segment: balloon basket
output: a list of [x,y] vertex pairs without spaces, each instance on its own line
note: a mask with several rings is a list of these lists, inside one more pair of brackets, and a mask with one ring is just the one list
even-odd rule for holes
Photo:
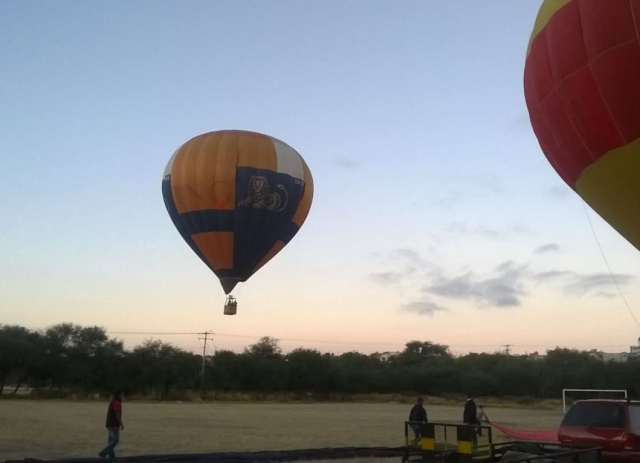
[[233,296],[228,296],[226,303],[225,301],[224,311],[224,315],[236,315],[237,311],[237,302]]

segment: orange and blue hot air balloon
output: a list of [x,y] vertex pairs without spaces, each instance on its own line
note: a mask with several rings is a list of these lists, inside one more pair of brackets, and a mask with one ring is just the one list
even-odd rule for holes
[[[300,154],[284,142],[264,134],[235,130],[222,130],[196,136],[181,146],[170,159],[164,173],[162,188],[165,205],[174,224],[185,241],[198,256],[218,277],[226,295],[240,282],[244,282],[279,252],[296,234],[304,222],[310,210],[313,194],[313,181],[309,168]],[[235,302],[231,296],[225,309],[226,314],[230,301],[235,314]]]
[[585,201],[634,246],[640,250],[640,34],[640,0],[545,0],[541,6],[528,47],[524,76],[524,90],[532,126],[546,157],[558,173]]

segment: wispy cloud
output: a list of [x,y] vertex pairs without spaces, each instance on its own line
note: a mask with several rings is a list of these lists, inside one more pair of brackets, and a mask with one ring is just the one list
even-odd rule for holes
[[436,312],[449,310],[439,305],[431,300],[427,299],[423,299],[404,304],[401,308],[402,311],[414,313],[424,316],[433,316]]
[[548,189],[543,193],[547,196],[555,197],[553,198],[557,199],[562,199],[569,198],[573,192],[568,185],[558,185]]
[[574,275],[573,278],[564,285],[564,289],[566,293],[573,294],[581,296],[590,293],[595,293],[595,295],[601,295],[605,291],[614,287],[616,282],[621,286],[626,286],[633,280],[633,276],[622,274],[614,274],[613,279],[610,274],[600,273],[602,274],[583,275],[579,274]]
[[499,196],[503,194],[504,190],[502,186],[503,182],[502,178],[494,172],[488,172],[476,174],[468,178],[469,184],[475,186],[479,190],[483,191],[487,191],[494,194],[494,195]]
[[[467,269],[452,274],[424,259],[419,252],[411,248],[399,248],[383,256],[387,265],[392,265],[389,270],[369,274],[370,280],[381,285],[397,285],[405,292],[413,286],[415,292],[408,302],[400,306],[401,311],[414,314],[432,316],[437,312],[448,312],[447,301],[467,301],[479,309],[498,308],[516,308],[522,306],[525,298],[535,290],[535,286],[542,285],[558,289],[568,296],[575,297],[591,296],[609,298],[615,296],[616,284],[621,287],[631,284],[634,280],[633,275],[621,274],[610,275],[605,273],[582,273],[568,270],[556,269],[541,271],[533,270],[530,264],[506,261],[487,272],[478,272]],[[548,243],[537,248],[535,253],[556,252],[560,247],[554,243]]]
[[610,291],[616,288],[616,282],[618,286],[628,286],[634,279],[633,275],[623,274],[610,274],[604,273],[586,274],[570,271],[563,271],[555,270],[551,271],[540,272],[532,274],[532,278],[535,282],[555,285],[559,287],[568,295],[581,296],[590,294],[599,297],[611,297]]
[[539,272],[533,275],[533,279],[540,282],[551,282],[559,280],[576,274],[574,272],[566,271],[554,270],[549,271]]
[[403,278],[404,274],[400,272],[389,271],[385,272],[375,272],[370,274],[369,277],[372,281],[380,284],[387,285],[393,284],[399,282]]
[[534,254],[540,254],[552,252],[556,252],[560,250],[560,246],[558,244],[554,243],[547,243],[549,244],[542,245],[537,248],[534,250]]
[[444,229],[447,234],[457,233],[457,234],[478,236],[496,240],[503,239],[515,235],[528,235],[532,233],[530,229],[520,224],[514,224],[502,230],[499,230],[482,224],[474,225],[470,225],[465,222],[454,222]]
[[498,239],[503,235],[498,230],[487,227],[483,225],[470,226],[464,222],[454,222],[449,225],[446,229],[446,233],[454,233],[468,235],[477,235],[486,237],[494,239]]
[[504,196],[505,192],[502,183],[502,178],[494,173],[489,172],[487,173],[482,173],[471,176],[466,176],[463,180],[464,187],[444,191],[441,196],[430,201],[430,204],[436,206],[450,207],[476,200]]
[[452,191],[445,192],[443,196],[430,201],[430,204],[434,206],[447,207],[452,207],[463,203],[472,196],[471,194],[456,190],[450,190]]
[[332,159],[333,164],[341,168],[349,170],[358,170],[361,166],[361,162],[357,159],[345,156],[337,156]]
[[[389,253],[383,260],[386,266],[392,267],[392,269],[381,272],[372,272],[369,276],[370,280],[376,283],[387,285],[398,283],[404,278],[417,272],[431,267],[430,263],[421,257],[420,253],[414,249],[410,248],[398,248]],[[378,257],[378,254],[372,255],[374,257]]]
[[469,271],[461,276],[448,277],[441,275],[437,276],[431,283],[423,287],[424,292],[451,299],[465,299],[474,301],[478,307],[512,307],[521,305],[521,297],[526,294],[524,280],[526,273],[526,267],[516,266],[511,262],[505,262],[496,268],[494,274],[489,276],[478,276]]
[[420,253],[413,249],[409,248],[400,248],[393,251],[392,255],[398,259],[404,262],[405,267],[405,271],[413,272],[418,269],[423,269],[429,267],[431,264],[427,261],[421,257]]
[[511,122],[507,127],[507,132],[510,132],[520,130],[531,130],[531,126],[529,114],[525,111],[521,111],[517,116],[513,118]]

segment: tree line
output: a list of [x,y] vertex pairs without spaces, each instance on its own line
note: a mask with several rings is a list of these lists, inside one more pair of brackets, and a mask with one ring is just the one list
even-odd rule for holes
[[86,327],[65,323],[39,331],[13,325],[0,325],[0,393],[12,395],[23,385],[36,393],[47,391],[60,394],[64,392],[101,393],[123,388],[128,394],[159,398],[172,398],[189,391],[211,392],[286,393],[319,399],[340,395],[369,394],[396,394],[441,396],[471,394],[475,396],[550,398],[559,398],[563,388],[599,389],[629,389],[640,383],[640,361],[631,361],[624,363],[604,362],[583,351],[561,348],[550,349],[543,358],[501,353],[472,353],[461,356],[452,355],[448,346],[427,341],[409,341],[399,355],[383,362],[376,354],[368,355],[354,351],[336,355],[302,347],[284,354],[275,338],[264,337],[239,353],[221,349],[205,359],[203,376],[201,356],[158,340],[147,340],[132,349],[125,349],[121,340],[110,338],[102,327]]

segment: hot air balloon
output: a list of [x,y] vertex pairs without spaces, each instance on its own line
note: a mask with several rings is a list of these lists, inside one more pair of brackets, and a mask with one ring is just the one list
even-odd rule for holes
[[528,47],[524,76],[524,91],[532,126],[544,154],[563,180],[581,196],[586,202],[635,247],[640,249],[640,37],[640,0],[545,0],[540,9]]
[[[164,202],[172,221],[182,237],[196,254],[218,277],[227,296],[239,282],[244,282],[278,253],[297,233],[309,213],[313,195],[313,181],[309,168],[298,152],[283,142],[267,135],[248,131],[222,130],[199,135],[186,142],[171,157],[165,169],[162,185]],[[225,305],[225,314],[235,315],[237,301],[230,295]]]

